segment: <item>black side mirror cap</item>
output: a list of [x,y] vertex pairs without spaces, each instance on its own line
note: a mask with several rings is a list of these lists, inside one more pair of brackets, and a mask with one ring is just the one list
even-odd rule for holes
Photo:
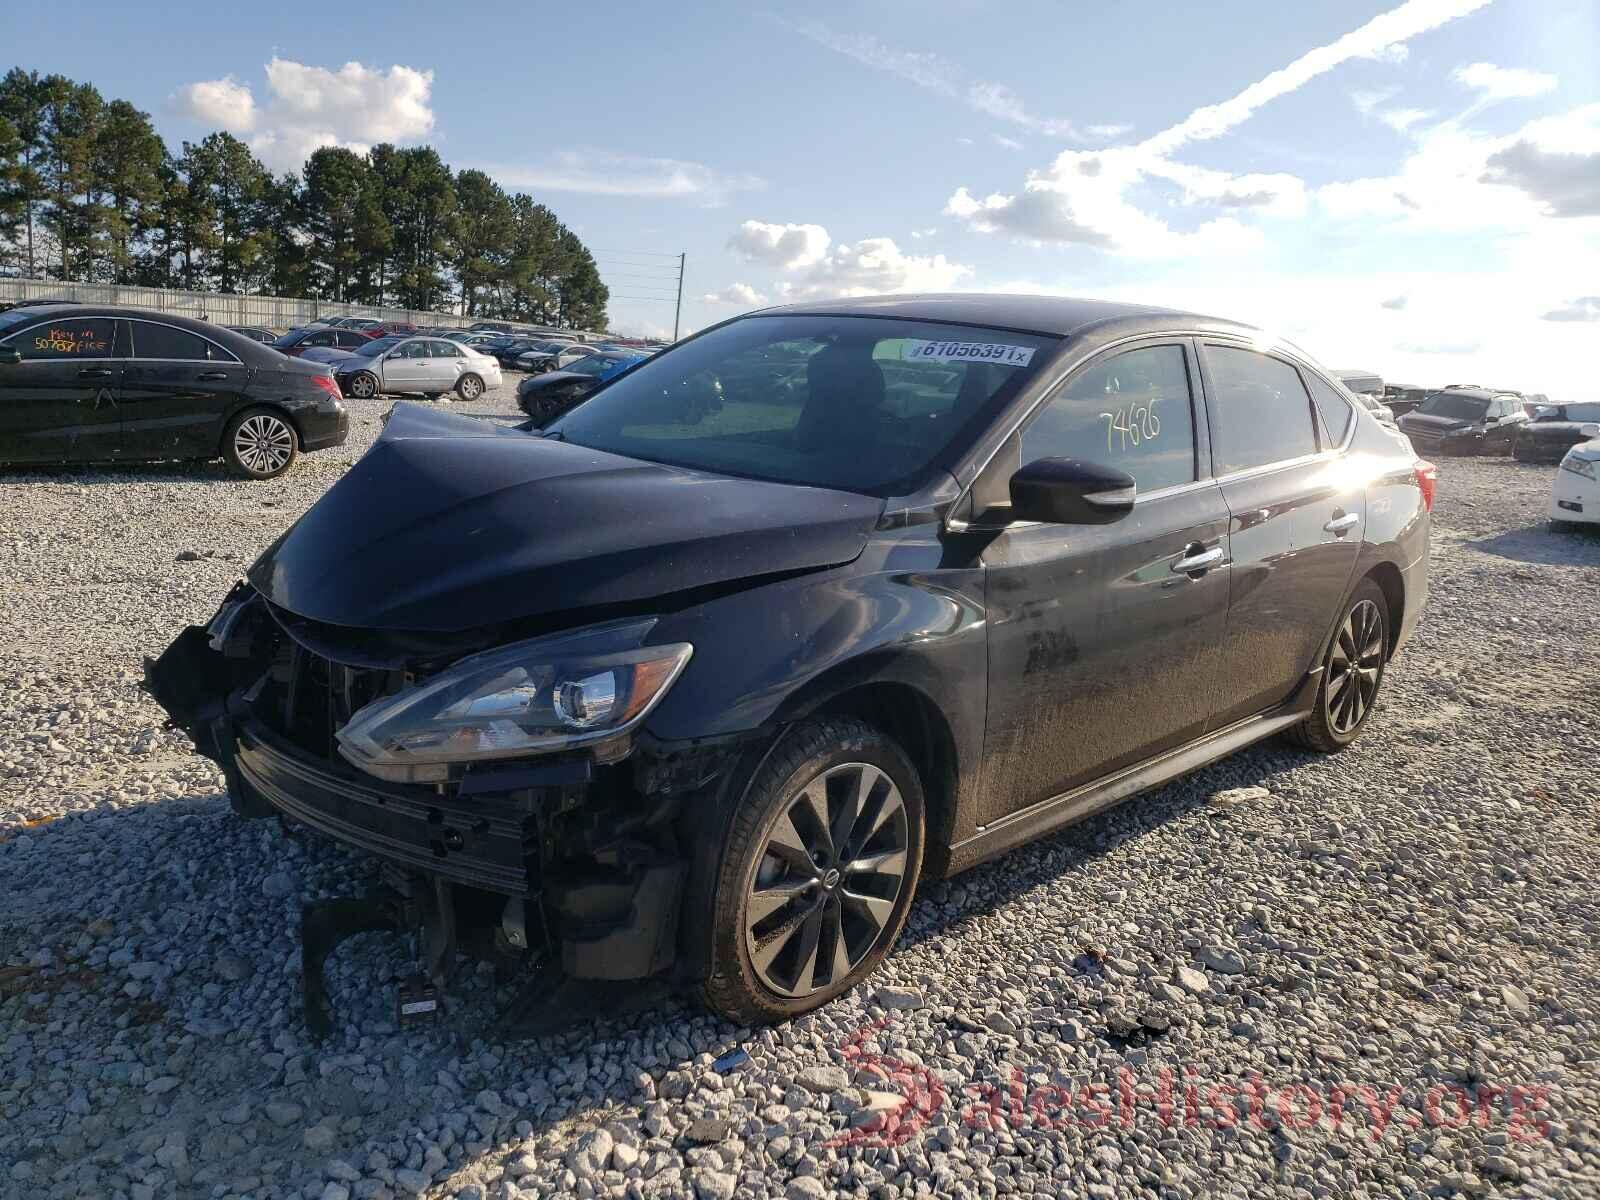
[[1114,522],[1133,510],[1136,497],[1136,482],[1132,476],[1113,467],[1070,458],[1043,458],[1031,462],[1012,475],[1009,484],[1013,521],[1094,525]]
[[21,363],[21,353],[19,348],[12,346],[0,346],[0,365],[15,365]]

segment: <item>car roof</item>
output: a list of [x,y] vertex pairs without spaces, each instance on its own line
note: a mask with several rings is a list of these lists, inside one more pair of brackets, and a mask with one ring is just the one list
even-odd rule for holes
[[1183,310],[1092,299],[1022,294],[962,293],[954,294],[909,294],[807,302],[771,307],[748,315],[818,315],[877,316],[911,320],[960,323],[1063,336],[1108,323],[1155,324],[1180,320],[1186,326],[1226,332],[1260,332],[1250,326],[1220,318],[1207,317]]
[[1484,400],[1492,400],[1500,396],[1509,394],[1485,388],[1472,386],[1453,386],[1438,390],[1435,394],[1445,394],[1463,396]]
[[194,333],[226,347],[242,359],[281,363],[281,357],[272,347],[231,329],[226,325],[140,307],[63,302],[27,307],[28,320],[36,316],[48,319],[76,315],[155,321]]

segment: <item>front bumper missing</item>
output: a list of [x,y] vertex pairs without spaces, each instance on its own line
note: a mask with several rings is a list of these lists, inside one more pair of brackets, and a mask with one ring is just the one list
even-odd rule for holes
[[[255,708],[264,666],[226,634],[226,604],[209,628],[189,627],[158,659],[145,661],[145,688],[227,777],[231,804],[241,817],[280,815],[384,861],[391,885],[367,897],[317,902],[302,911],[303,993],[307,1026],[320,1037],[332,1028],[323,976],[324,961],[341,940],[365,930],[422,931],[426,977],[442,988],[451,973],[460,921],[460,945],[498,963],[540,964],[535,979],[545,1004],[564,992],[559,981],[621,981],[661,976],[677,961],[680,904],[687,871],[670,831],[679,796],[627,795],[624,822],[599,803],[590,762],[574,759],[499,764],[446,786],[394,784],[373,779],[339,760],[313,755],[258,717]],[[507,1011],[501,1024],[515,1030],[527,1023],[528,1012]]]

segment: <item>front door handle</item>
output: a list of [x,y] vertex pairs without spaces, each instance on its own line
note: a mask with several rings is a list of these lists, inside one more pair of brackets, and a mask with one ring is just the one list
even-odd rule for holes
[[1344,536],[1348,531],[1360,523],[1361,518],[1359,514],[1351,513],[1336,512],[1333,518],[1328,521],[1323,527],[1325,531],[1340,537]]
[[1185,556],[1172,563],[1171,571],[1176,574],[1201,574],[1220,564],[1224,558],[1224,550],[1219,546],[1206,550],[1201,548],[1199,543],[1193,543],[1186,549]]
[[83,379],[107,379],[111,378],[113,373],[110,369],[102,368],[84,368],[79,370],[78,374],[78,378]]
[[223,371],[209,371],[198,374],[195,378],[199,381],[222,381],[228,378],[227,373]]

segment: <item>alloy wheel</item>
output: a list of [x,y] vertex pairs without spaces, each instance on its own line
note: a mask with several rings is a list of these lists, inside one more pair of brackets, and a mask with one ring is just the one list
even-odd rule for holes
[[469,376],[461,382],[460,389],[463,398],[470,401],[476,399],[482,392],[482,383],[475,376]]
[[356,376],[351,382],[351,392],[356,398],[369,399],[376,395],[377,390],[376,383],[373,377],[364,373]]
[[1383,626],[1377,607],[1372,601],[1364,599],[1352,607],[1336,638],[1330,654],[1326,692],[1329,723],[1339,735],[1350,734],[1361,723],[1377,693],[1383,658]]
[[891,921],[904,883],[909,842],[908,817],[901,793],[887,773],[872,764],[856,762],[837,765],[816,776],[788,801],[766,837],[745,903],[745,937],[750,963],[764,986],[784,996],[802,997],[839,983],[868,956]]
[[294,433],[282,419],[269,414],[261,413],[249,417],[240,424],[234,435],[234,449],[239,462],[255,475],[270,475],[283,469],[293,455]]

